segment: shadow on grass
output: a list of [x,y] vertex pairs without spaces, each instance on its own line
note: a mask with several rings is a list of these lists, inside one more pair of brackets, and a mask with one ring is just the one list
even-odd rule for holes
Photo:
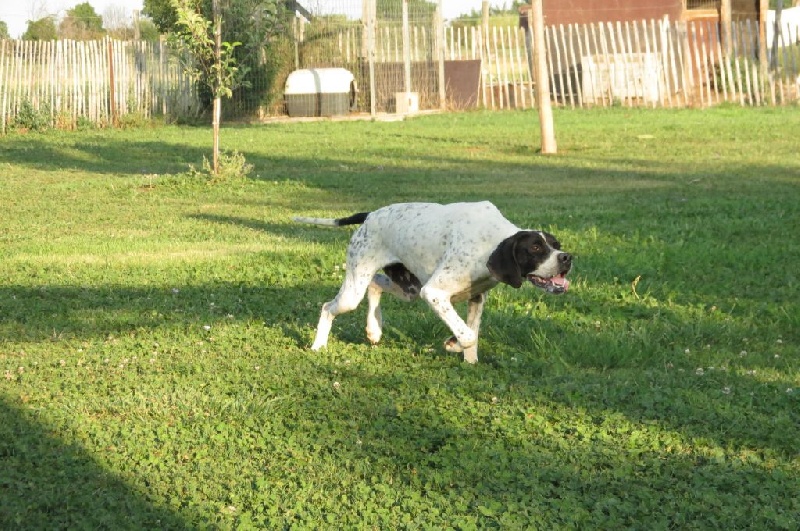
[[79,444],[62,440],[52,434],[47,422],[36,417],[47,414],[42,411],[27,410],[18,405],[13,405],[0,397],[0,529],[186,529],[185,521],[176,514],[151,502],[97,463]]

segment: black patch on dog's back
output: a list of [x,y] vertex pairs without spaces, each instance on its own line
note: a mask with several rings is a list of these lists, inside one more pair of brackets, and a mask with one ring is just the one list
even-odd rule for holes
[[421,283],[417,277],[412,273],[401,263],[395,263],[384,267],[383,272],[397,285],[402,289],[404,293],[410,297],[415,298],[419,296],[421,289]]

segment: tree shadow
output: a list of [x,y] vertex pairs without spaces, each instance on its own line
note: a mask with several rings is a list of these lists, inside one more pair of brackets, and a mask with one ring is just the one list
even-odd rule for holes
[[188,527],[181,516],[155,503],[104,468],[77,443],[64,441],[50,430],[44,414],[0,398],[0,527],[7,529],[183,529]]

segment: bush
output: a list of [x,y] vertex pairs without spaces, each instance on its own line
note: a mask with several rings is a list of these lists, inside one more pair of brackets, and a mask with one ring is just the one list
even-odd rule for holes
[[42,104],[38,110],[29,100],[23,100],[16,115],[10,123],[10,127],[22,131],[42,131],[52,127],[52,122],[50,108],[48,104]]
[[199,176],[205,178],[209,184],[214,184],[245,180],[253,169],[253,165],[246,162],[245,156],[236,150],[228,152],[222,150],[219,155],[219,172],[215,175],[213,170],[212,163],[204,155],[203,160],[202,169],[199,170],[190,164],[189,175],[193,177]]

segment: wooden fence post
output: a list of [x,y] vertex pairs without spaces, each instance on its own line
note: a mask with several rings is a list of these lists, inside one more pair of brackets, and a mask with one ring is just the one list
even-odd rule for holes
[[447,103],[446,96],[445,56],[446,39],[443,15],[443,0],[439,0],[438,5],[434,19],[436,24],[437,46],[437,51],[436,55],[438,63],[439,101],[441,110],[446,110]]
[[111,122],[115,127],[118,123],[118,119],[116,107],[116,94],[115,75],[114,66],[113,47],[113,43],[111,39],[107,38],[108,65],[109,71],[109,109]]
[[536,75],[537,97],[542,145],[541,150],[542,154],[557,154],[557,145],[554,130],[547,69],[542,0],[533,0],[531,4],[530,19],[533,23],[534,41],[534,59]]

